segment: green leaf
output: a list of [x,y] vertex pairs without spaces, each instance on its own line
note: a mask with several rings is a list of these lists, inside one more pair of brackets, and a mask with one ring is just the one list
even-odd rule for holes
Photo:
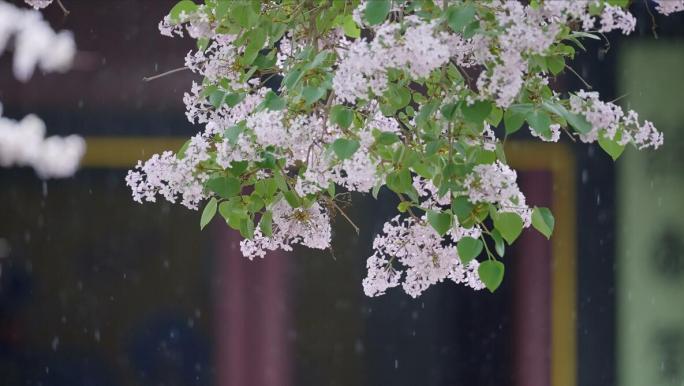
[[289,190],[289,188],[285,179],[285,178],[282,173],[278,172],[274,173],[274,180],[276,184],[277,188],[284,192]]
[[600,146],[605,152],[609,154],[614,161],[617,160],[624,150],[625,146],[618,143],[621,137],[620,133],[616,134],[615,139],[609,139],[602,133],[599,137],[598,142]]
[[566,110],[563,115],[569,124],[573,126],[575,130],[583,134],[589,133],[592,129],[591,124],[587,121],[585,117],[579,114],[573,113]]
[[293,89],[296,84],[301,80],[304,75],[304,71],[300,68],[296,68],[294,69],[293,69],[283,78],[282,85],[289,89]]
[[172,8],[169,12],[169,17],[172,23],[180,23],[180,15],[183,11],[186,15],[197,11],[198,5],[192,1],[188,0],[182,0],[177,3]]
[[358,141],[343,138],[339,138],[333,142],[331,146],[337,157],[341,160],[347,159],[353,156],[353,155],[358,149],[360,145]]
[[179,159],[183,159],[185,157],[185,153],[191,141],[189,140],[187,140],[176,153],[176,157]]
[[448,232],[452,225],[452,215],[449,213],[430,210],[427,213],[428,221],[433,228],[440,236],[444,236]]
[[492,126],[498,126],[501,121],[503,117],[503,110],[497,107],[493,107],[489,116],[487,119]]
[[239,229],[240,233],[242,237],[248,239],[252,239],[254,236],[254,224],[251,218],[244,218],[240,220]]
[[235,229],[239,229],[240,223],[241,220],[247,217],[247,212],[242,203],[239,197],[233,197],[231,200],[220,202],[218,209],[221,216],[225,219],[229,226]]
[[497,215],[494,219],[494,224],[495,228],[499,231],[502,237],[507,241],[509,245],[513,243],[521,233],[523,226],[523,222],[519,215],[515,213],[509,212],[502,212]]
[[262,215],[259,223],[259,227],[261,231],[265,236],[270,237],[272,234],[272,212],[270,211],[265,211]]
[[546,111],[540,110],[534,110],[528,114],[526,118],[530,126],[530,128],[540,135],[544,136],[546,138],[551,138],[551,132],[550,127],[551,123],[551,119],[549,115]]
[[398,204],[397,209],[400,211],[398,212],[404,213],[411,207],[411,203],[407,201],[403,201]]
[[[453,118],[456,111],[457,105],[453,103],[449,103],[442,106],[440,110],[442,114],[447,120],[451,120]],[[423,111],[423,109],[421,109],[421,114]]]
[[485,285],[490,292],[493,292],[499,287],[503,280],[505,267],[503,263],[495,260],[488,260],[481,263],[478,268],[478,274],[480,279]]
[[522,126],[525,120],[525,114],[514,111],[509,109],[504,114],[504,122],[505,130],[507,134],[511,134],[517,132]]
[[411,95],[410,90],[404,87],[399,87],[391,86],[385,93],[389,103],[394,110],[398,110],[401,109],[409,104],[411,99]]
[[465,119],[474,123],[482,124],[484,120],[488,117],[492,109],[492,106],[491,102],[485,101],[476,101],[471,105],[467,105],[467,103],[463,103],[461,107]]
[[466,196],[460,196],[452,200],[452,204],[451,206],[452,210],[456,215],[459,221],[459,222],[463,223],[470,217],[474,207],[468,200]]
[[553,231],[555,223],[555,220],[551,212],[548,208],[538,207],[534,207],[532,214],[532,226],[536,229],[541,233],[548,239],[549,239]]
[[369,25],[376,25],[382,23],[386,18],[391,8],[391,0],[371,0],[366,3],[366,7],[364,13],[365,18]]
[[455,7],[451,7],[447,10],[446,15],[447,22],[450,28],[456,32],[462,32],[464,28],[474,20],[475,12],[475,8],[470,4],[466,4],[461,6]]
[[549,56],[551,57],[546,57],[546,61],[548,69],[550,70],[553,75],[557,75],[558,74],[564,69],[565,65],[565,61],[563,57],[559,56]]
[[334,105],[330,110],[330,122],[336,124],[345,129],[350,127],[353,121],[353,111],[346,107],[342,105]]
[[246,47],[243,55],[240,59],[240,64],[244,66],[248,66],[253,63],[257,56],[260,50],[263,48],[266,41],[267,35],[266,31],[262,28],[257,28],[252,30],[247,33],[248,43]]
[[277,60],[275,54],[275,50],[271,50],[267,55],[259,54],[256,58],[253,63],[257,68],[262,69],[267,69],[272,68],[275,64]]
[[259,16],[255,11],[253,7],[253,1],[244,1],[242,2],[237,2],[233,5],[231,15],[240,26],[244,28],[249,28],[253,26],[258,22]]
[[284,99],[280,97],[273,91],[268,91],[264,98],[264,101],[262,102],[262,106],[270,110],[281,110],[285,107],[286,103]]
[[235,125],[237,126],[232,126],[225,130],[224,134],[224,138],[228,140],[231,144],[235,144],[240,134],[244,131],[244,127],[241,125]]
[[354,21],[352,15],[346,15],[343,22],[342,27],[345,34],[346,35],[353,38],[359,38],[361,34],[361,31],[357,25]]
[[464,237],[459,240],[457,245],[457,249],[461,262],[466,265],[475,258],[482,252],[483,248],[483,244],[481,240],[469,237]]
[[215,215],[217,211],[217,201],[215,197],[212,197],[205,206],[201,215],[200,226],[201,230],[205,228],[208,223],[212,220]]
[[307,106],[312,104],[317,101],[321,98],[326,94],[326,89],[323,87],[315,87],[307,86],[302,89],[302,95],[304,99]]
[[266,179],[257,181],[254,185],[254,191],[264,199],[267,201],[276,193],[277,189],[277,184],[273,178]]
[[500,234],[498,230],[494,229],[491,233],[491,236],[495,244],[495,250],[500,257],[503,257],[505,253],[505,246],[504,241]]
[[234,177],[214,177],[206,182],[206,186],[210,191],[214,192],[223,198],[229,198],[235,196],[240,193],[241,189],[241,184],[240,180]]
[[395,133],[389,132],[380,132],[376,139],[376,143],[383,145],[390,145],[400,141],[400,139]]
[[300,206],[301,202],[298,196],[292,191],[288,190],[283,193],[283,195],[286,200],[291,207],[296,208]]

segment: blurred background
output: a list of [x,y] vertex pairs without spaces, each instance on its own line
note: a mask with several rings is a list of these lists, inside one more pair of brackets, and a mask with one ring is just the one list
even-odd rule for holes
[[[192,40],[161,37],[155,26],[175,2],[163,0],[63,0],[68,17],[55,4],[42,12],[54,28],[73,30],[79,52],[74,69],[66,74],[35,75],[28,84],[13,80],[9,55],[0,58],[0,94],[5,116],[17,119],[34,112],[46,121],[49,135],[77,133],[86,136],[89,148],[82,169],[71,179],[42,181],[29,169],[0,169],[0,385],[88,386],[213,385],[221,386],[294,385],[386,385],[669,386],[684,385],[684,180],[682,172],[684,103],[684,18],[677,14],[666,18],[649,15],[649,1],[633,1],[632,10],[639,16],[638,31],[628,38],[613,33],[604,41],[591,42],[573,66],[604,98],[636,110],[665,133],[665,146],[656,152],[639,152],[629,148],[615,165],[597,146],[570,143],[538,144],[520,134],[509,147],[511,165],[519,171],[519,181],[531,204],[553,207],[558,225],[551,243],[530,230],[506,257],[507,277],[495,295],[448,283],[435,285],[415,301],[399,290],[373,299],[364,297],[361,285],[372,240],[397,207],[391,195],[381,193],[378,201],[356,195],[349,214],[363,230],[357,237],[345,221],[336,221],[332,254],[301,249],[251,262],[239,255],[239,236],[217,221],[200,233],[198,213],[165,203],[140,205],[133,202],[123,178],[137,160],[166,149],[174,150],[198,129],[186,121],[181,97],[194,78],[187,70],[146,83],[142,78],[182,66]],[[584,87],[576,77],[568,73],[555,81],[559,90],[573,90]]]

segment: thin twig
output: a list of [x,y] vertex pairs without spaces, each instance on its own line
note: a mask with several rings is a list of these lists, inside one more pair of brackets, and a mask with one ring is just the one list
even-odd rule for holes
[[627,94],[624,94],[608,102],[613,103],[614,103],[630,95],[628,94],[630,93],[625,93]]
[[567,128],[563,127],[562,128],[564,131],[573,142],[576,142],[576,140],[573,136],[572,133],[567,130]]
[[184,66],[182,67],[176,68],[159,74],[147,77],[143,77],[142,80],[146,82],[147,82],[178,72],[183,71],[188,69],[188,68]]
[[579,74],[571,67],[566,64],[565,67],[566,68],[572,72],[577,78],[581,80],[581,81],[585,86],[586,87],[591,90],[592,88],[592,86],[582,78],[583,77]]
[[359,228],[335,202],[335,201],[331,199],[330,202],[333,206],[349,223],[354,229],[358,236],[360,234],[360,230]]
[[65,17],[69,15],[70,13],[71,12],[67,9],[66,8],[61,1],[62,0],[58,0],[56,1],[58,5],[61,9],[64,14]]
[[[418,222],[422,222],[422,220],[415,215],[410,206],[407,209],[407,211],[412,218]],[[410,201],[406,200],[404,196],[400,193],[396,193],[398,196],[401,202],[408,202]]]
[[651,18],[652,25],[651,26],[652,32],[654,36],[655,39],[658,39],[657,29],[657,25],[655,17],[651,10],[647,0],[644,0],[645,7],[647,11],[647,12]]

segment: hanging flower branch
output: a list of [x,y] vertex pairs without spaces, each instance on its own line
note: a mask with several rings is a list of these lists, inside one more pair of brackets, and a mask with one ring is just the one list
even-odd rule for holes
[[[186,55],[185,66],[204,77],[184,97],[189,121],[205,127],[177,152],[158,153],[129,172],[126,179],[136,201],[155,201],[159,195],[195,210],[203,202],[202,229],[218,214],[244,237],[240,247],[247,258],[262,257],[270,250],[291,250],[296,243],[315,249],[331,248],[331,216],[340,215],[358,229],[339,206],[340,190],[370,193],[375,197],[383,186],[399,197],[398,215],[387,223],[374,242],[363,285],[366,295],[377,296],[398,285],[415,298],[431,285],[449,279],[476,289],[496,290],[504,277],[503,252],[529,225],[550,238],[555,220],[547,208],[529,207],[516,182],[516,172],[507,165],[502,140],[492,128],[501,126],[504,138],[520,130],[526,121],[531,134],[543,141],[558,141],[562,134],[584,142],[597,142],[615,160],[628,144],[640,149],[660,147],[664,138],[652,124],[610,102],[601,101],[597,93],[581,90],[563,95],[550,88],[548,80],[569,68],[566,63],[584,48],[581,41],[615,29],[627,35],[634,30],[636,20],[626,9],[628,1],[531,1],[528,6],[515,1],[364,1],[288,0],[261,2],[206,0],[204,5],[185,0],[178,2],[160,24],[161,34],[196,38],[198,49]],[[669,13],[683,9],[683,1],[659,1],[658,11]]]

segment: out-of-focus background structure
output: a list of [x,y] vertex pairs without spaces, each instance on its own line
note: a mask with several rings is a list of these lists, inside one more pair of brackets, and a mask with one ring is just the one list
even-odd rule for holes
[[[141,78],[182,66],[193,41],[160,37],[155,25],[174,3],[166,0],[62,0],[72,13],[65,17],[56,5],[43,11],[54,28],[73,30],[79,51],[74,69],[66,74],[36,75],[26,85],[13,79],[8,56],[0,58],[0,95],[5,115],[17,119],[34,111],[46,121],[49,134],[83,134],[89,145],[82,169],[71,179],[42,181],[29,169],[0,169],[0,385],[89,386],[211,385],[222,386],[368,385],[671,386],[684,384],[684,200],[684,176],[680,163],[684,148],[684,17],[650,18],[647,1],[633,3],[641,29],[628,39],[616,34],[590,45],[573,66],[607,101],[618,97],[621,105],[635,109],[665,133],[665,146],[657,152],[626,151],[616,165],[597,146],[568,142],[544,145],[518,136],[509,144],[510,162],[519,172],[519,181],[531,204],[553,207],[558,223],[552,242],[528,231],[506,258],[506,281],[494,295],[446,283],[435,286],[415,301],[398,290],[376,299],[363,296],[361,281],[373,238],[397,206],[393,198],[381,193],[378,201],[358,195],[350,214],[363,229],[358,237],[344,220],[336,223],[332,253],[300,250],[251,262],[239,255],[239,236],[217,221],[200,233],[199,214],[164,202],[142,205],[133,202],[123,180],[127,169],[156,152],[176,148],[198,129],[185,120],[182,96],[195,78],[188,70],[145,83]],[[560,89],[578,89],[583,84],[569,72],[555,81]],[[657,23],[658,38],[653,37],[652,24]]]

